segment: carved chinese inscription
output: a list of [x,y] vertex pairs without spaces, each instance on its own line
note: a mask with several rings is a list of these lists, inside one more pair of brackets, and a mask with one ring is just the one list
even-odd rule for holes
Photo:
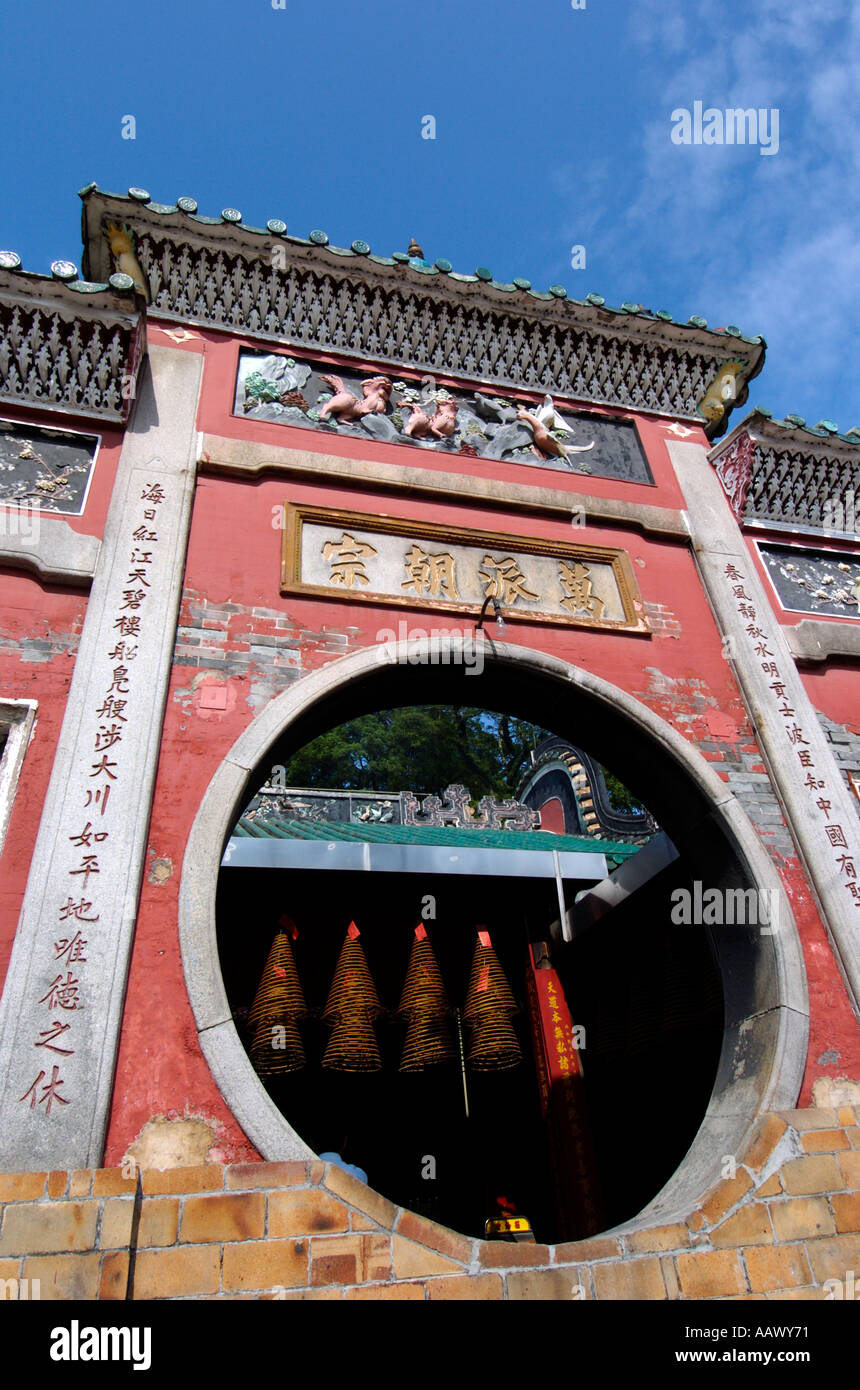
[[765,624],[774,619],[760,615],[745,588],[745,577],[732,562],[725,566],[724,574],[730,585],[739,615],[746,620],[747,638],[765,676],[770,677],[769,686],[774,707],[782,723],[786,738],[797,759],[799,774],[805,773],[803,784],[807,791],[810,816],[824,822],[823,829],[832,851],[833,868],[839,885],[853,902],[854,906],[860,908],[860,886],[858,880],[856,859],[850,851],[845,829],[840,822],[830,822],[832,798],[827,795],[829,770],[817,767],[803,724],[798,722],[795,709],[788,703],[786,683],[772,651],[768,645],[769,639]]
[[[151,568],[158,543],[157,515],[166,495],[159,481],[145,481],[139,494],[136,523],[128,532],[126,573],[112,624],[114,635],[101,652],[108,676],[92,711],[92,760],[85,772],[79,808],[70,807],[71,822],[64,837],[70,845],[64,871],[67,882],[56,886],[53,955],[45,958],[44,991],[33,1000],[43,1012],[44,1026],[34,1023],[33,1048],[50,1050],[62,1059],[53,1065],[49,1081],[43,1067],[18,1100],[32,1109],[44,1105],[44,1115],[50,1116],[54,1103],[72,1107],[89,1081],[85,1073],[70,1071],[79,1046],[77,1014],[88,1009],[88,966],[100,932],[103,867],[100,858],[108,848],[123,809],[111,802],[112,793],[126,784],[122,743],[131,708],[143,709],[149,692],[142,686],[136,689],[134,673],[139,641],[147,629],[146,607],[152,587]],[[130,779],[125,787],[131,796],[136,792]],[[154,629],[158,620],[154,613],[149,625]]]

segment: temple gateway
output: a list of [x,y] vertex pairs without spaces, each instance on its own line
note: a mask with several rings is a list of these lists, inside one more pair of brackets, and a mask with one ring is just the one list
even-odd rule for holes
[[[860,429],[743,409],[766,355],[764,339],[658,310],[459,272],[412,241],[390,256],[293,233],[280,218],[251,228],[236,208],[204,217],[191,197],[162,205],[140,188],[121,196],[83,188],[83,258],[34,275],[11,250],[0,253],[0,850],[0,1275],[64,1298],[232,1297],[686,1298],[830,1293],[856,1260],[860,1075]],[[517,775],[487,789],[465,734],[432,786],[407,773],[391,786],[373,764],[349,779],[290,775],[314,742],[381,712],[471,711],[473,729],[534,729]]]

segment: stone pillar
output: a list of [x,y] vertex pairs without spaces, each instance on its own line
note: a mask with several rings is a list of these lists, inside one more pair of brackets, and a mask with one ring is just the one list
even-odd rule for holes
[[149,367],[140,374],[134,422],[124,439],[106,525],[0,1009],[0,1171],[86,1167],[101,1163],[146,845],[190,523],[196,467],[196,416],[203,362],[198,354],[161,347],[150,349]]
[[860,820],[799,675],[786,636],[776,616],[704,447],[673,441],[666,445],[687,502],[690,534],[699,570],[772,780],[813,890],[855,1011],[860,1010]]

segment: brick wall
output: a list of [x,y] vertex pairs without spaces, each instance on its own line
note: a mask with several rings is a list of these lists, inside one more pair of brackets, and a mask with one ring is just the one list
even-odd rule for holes
[[[852,773],[856,784],[860,786],[860,735],[852,730],[831,720],[821,712],[817,711],[819,720],[831,746],[831,751],[850,790],[854,789],[848,774]],[[860,799],[857,803],[858,814],[860,814]]]
[[[745,1156],[684,1222],[552,1247],[488,1243],[456,1234],[393,1204],[335,1166],[318,1161],[144,1170],[132,1275],[135,1299],[563,1299],[827,1299],[860,1290],[860,1106],[770,1114],[760,1122]],[[0,1280],[39,1280],[42,1300],[125,1299],[127,1290],[136,1187],[118,1168],[0,1175]]]

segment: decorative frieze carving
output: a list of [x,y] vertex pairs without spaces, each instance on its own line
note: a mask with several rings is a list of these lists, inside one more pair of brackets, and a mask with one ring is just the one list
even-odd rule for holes
[[342,369],[336,376],[324,364],[283,356],[240,353],[234,409],[236,414],[292,425],[453,454],[484,457],[647,484],[653,480],[634,422],[605,415],[558,409],[548,393],[541,404],[524,409],[517,401],[488,393],[447,390],[428,375],[421,381],[370,375],[367,371]]
[[420,799],[411,793],[404,793],[405,825],[436,827],[449,826],[476,829],[506,829],[522,831],[535,830],[539,824],[539,814],[513,799],[497,800],[486,795],[478,803],[477,814],[471,810],[469,790],[463,784],[450,784],[441,796],[427,795]]
[[440,797],[434,794],[416,796],[412,791],[390,792],[353,792],[349,791],[292,789],[279,793],[270,782],[241,817],[241,822],[262,827],[273,818],[309,821],[314,824],[392,825],[436,827],[450,826],[462,828],[532,830],[539,826],[539,814],[514,799],[498,800],[487,795],[478,802],[477,813],[471,810],[469,790],[461,784],[450,784]]

